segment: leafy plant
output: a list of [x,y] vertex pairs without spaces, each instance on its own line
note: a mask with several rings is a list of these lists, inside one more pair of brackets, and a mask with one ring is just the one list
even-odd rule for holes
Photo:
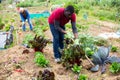
[[85,53],[85,50],[88,46],[92,51],[96,51],[95,41],[98,39],[88,34],[81,34],[79,37],[79,42],[83,48],[83,49]]
[[9,21],[11,21],[11,23],[15,22],[15,19],[13,18]]
[[8,3],[11,4],[12,4],[12,1],[14,0],[8,0]]
[[109,44],[107,40],[106,39],[98,38],[95,42],[96,45],[99,46],[108,46]]
[[78,80],[88,80],[88,77],[84,74],[82,74],[78,76]]
[[35,34],[40,35],[44,35],[42,29],[41,30],[41,25],[36,25],[33,29],[33,32],[34,30]]
[[4,28],[3,27],[6,25],[2,22],[2,17],[0,17],[0,30]]
[[17,7],[31,7],[32,5],[32,3],[28,1],[24,2],[19,2],[21,3],[17,4]]
[[0,10],[3,10],[4,9],[2,5],[0,3]]
[[43,2],[47,0],[45,0],[36,0],[39,2]]
[[45,38],[45,37],[40,35],[40,36],[35,35],[34,39],[29,41],[29,42],[32,46],[32,48],[35,48],[39,50],[37,51],[42,50],[43,50],[44,46],[45,48],[47,44],[48,43],[52,42],[50,40]]
[[78,26],[78,31],[81,31],[79,32],[84,31],[85,31],[90,27],[86,25],[76,24],[77,28]]
[[73,44],[66,44],[65,42],[65,45],[68,45],[62,50],[62,54],[63,66],[66,66],[64,67],[69,68],[73,67],[74,64],[80,65],[81,64],[81,60],[80,57],[81,59],[84,55],[84,53],[83,49],[80,44],[75,44],[78,42],[76,40],[76,43],[74,41]]
[[113,52],[117,52],[118,48],[116,46],[112,46],[111,51]]
[[114,62],[115,63],[111,63],[113,64],[111,65],[109,70],[113,73],[117,73],[120,72],[120,63]]
[[66,48],[69,44],[73,44],[74,43],[73,36],[71,32],[69,32],[65,35],[64,44],[65,42],[65,46]]
[[50,71],[47,69],[46,69],[42,72],[43,71],[39,71],[39,74],[37,76],[37,80],[55,80],[55,76],[54,72]]
[[89,57],[91,57],[94,53],[94,52],[91,48],[87,47],[86,46],[85,51],[86,55]]
[[77,4],[76,4],[72,1],[71,1],[65,4],[65,7],[69,6],[67,5],[72,5],[74,7],[76,15],[77,14],[78,14],[80,10]]
[[[94,52],[95,50],[96,52],[96,47],[94,46],[95,38],[92,37],[88,35],[84,35],[80,34],[82,35],[78,37],[80,38],[73,40],[75,39],[69,38],[67,40],[69,40],[64,42],[65,47],[62,52],[63,56],[62,54],[63,63],[63,67],[64,66],[68,68],[73,67],[74,64],[80,65],[81,63],[81,58],[85,58],[85,50],[86,48],[86,53],[89,52],[91,53],[88,53],[88,55],[92,55]],[[90,49],[88,52],[87,50],[87,48],[91,48]],[[66,37],[65,39],[66,41]]]
[[26,44],[30,47],[31,46],[29,42],[31,40],[33,40],[34,36],[31,34],[26,34],[24,39],[23,40],[22,44]]
[[4,23],[0,23],[0,30],[3,29],[4,25]]
[[73,68],[71,68],[73,72],[77,73],[81,73],[80,72],[82,68],[82,66],[78,66],[77,64],[74,64]]
[[[105,72],[106,68],[105,66],[107,66],[105,64],[109,62],[109,58],[108,57],[109,56],[109,52],[110,52],[110,46],[109,47],[101,46],[97,49],[97,51],[92,55],[92,61],[94,63],[94,65],[100,65],[101,66],[101,74],[103,74]],[[91,71],[98,71],[99,70],[99,67],[96,66],[96,69],[95,68],[91,69]],[[102,65],[102,66],[101,65]]]
[[35,55],[35,59],[34,59],[37,65],[43,67],[47,67],[49,63],[48,59],[47,61],[44,55],[42,55],[44,54],[40,52],[36,52]]
[[48,30],[48,26],[46,18],[38,18],[40,19],[35,18],[34,20],[34,24],[35,28],[34,26],[33,31],[36,33],[34,34],[40,35],[44,35],[43,32],[47,30]]
[[9,31],[11,25],[10,24],[6,24],[5,27],[5,31]]
[[[116,13],[115,12],[111,12],[111,13],[108,11],[104,10],[100,10],[95,12],[94,12],[93,16],[97,17],[101,20],[115,20],[115,15]],[[109,14],[109,15],[108,16],[108,14]]]
[[114,7],[114,6],[119,7],[120,3],[120,1],[118,0],[112,0],[111,2],[111,6]]

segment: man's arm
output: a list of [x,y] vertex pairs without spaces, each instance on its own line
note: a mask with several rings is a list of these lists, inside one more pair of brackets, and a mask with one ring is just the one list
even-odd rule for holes
[[71,22],[73,34],[74,34],[74,38],[78,38],[78,34],[76,26],[76,22]]
[[65,34],[68,33],[60,27],[60,22],[55,20],[54,23],[56,29],[61,32]]
[[22,13],[20,13],[20,17],[23,23],[25,20],[23,16]]

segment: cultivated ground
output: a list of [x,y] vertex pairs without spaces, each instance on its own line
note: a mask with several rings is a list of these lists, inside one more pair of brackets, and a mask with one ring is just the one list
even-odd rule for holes
[[[42,68],[37,66],[34,61],[34,53],[35,53],[33,49],[27,48],[21,45],[21,43],[25,36],[24,34],[26,34],[33,33],[29,31],[23,32],[20,30],[18,32],[18,42],[17,44],[15,40],[16,45],[8,49],[1,51],[0,52],[0,80],[33,80],[32,78],[36,77],[36,74],[40,71],[38,70],[42,70],[46,69],[46,68]],[[53,52],[52,45],[53,44],[50,44],[46,46],[44,50],[45,57],[50,61],[50,66],[48,67],[47,68],[55,73],[55,80],[76,80],[77,78],[77,74],[74,74],[71,70],[67,70],[61,65],[63,64],[58,64],[54,62]],[[89,25],[90,27],[88,31],[90,33],[95,36],[97,36],[101,33],[108,32],[114,32],[117,30],[115,29],[118,25],[115,23],[114,23],[106,21],[101,21],[89,18],[88,21],[96,22],[96,24],[91,24]],[[120,74],[113,75],[115,74],[110,73],[109,68],[109,64],[107,64],[106,72],[103,74],[100,73],[100,71],[94,73],[90,71],[83,68],[81,72],[83,74],[87,74],[89,78],[89,80],[120,80]],[[120,39],[116,39],[110,38],[112,39],[108,39],[109,42],[115,46],[117,46],[120,50],[120,44],[119,46],[120,40]],[[4,16],[5,13],[6,15],[12,13],[11,10],[14,12],[16,11],[13,9],[5,8],[6,10],[1,11],[0,14]],[[30,7],[32,8],[28,8],[30,12],[41,12],[43,9],[40,7]],[[17,17],[15,22],[14,24],[17,28],[19,27],[21,29],[20,24],[19,17]],[[51,33],[49,29],[45,32],[45,33],[48,38],[52,39]],[[15,66],[20,63],[21,71],[17,71],[15,68]],[[112,55],[116,55],[120,57],[120,53],[118,52],[116,53],[109,53]],[[24,49],[25,51],[26,49],[30,51],[27,53],[23,53]],[[15,14],[18,16],[20,16],[17,13]],[[87,65],[87,63],[84,63],[82,64]],[[46,8],[46,10],[49,10],[49,8]]]

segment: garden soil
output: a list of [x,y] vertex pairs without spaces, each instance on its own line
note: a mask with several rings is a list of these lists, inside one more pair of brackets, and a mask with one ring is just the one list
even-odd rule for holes
[[[35,64],[34,59],[35,56],[34,55],[35,53],[33,49],[24,47],[21,43],[25,36],[23,35],[26,34],[32,33],[31,31],[27,31],[25,32],[19,31],[18,36],[20,41],[15,46],[8,49],[7,49],[0,51],[0,80],[34,80],[34,79],[40,70],[42,71],[46,69],[50,69],[49,70],[54,72],[55,74],[55,80],[77,80],[77,77],[78,75],[74,73],[70,70],[66,70],[65,67],[62,66],[62,64],[58,64],[54,62],[54,58],[53,53],[52,44],[48,44],[44,49],[44,53],[45,57],[49,60],[50,64],[49,67],[45,68],[39,67]],[[88,70],[83,67],[81,74],[86,74],[89,78],[89,80],[120,80],[120,74],[115,74],[110,73],[109,68],[110,65],[108,63],[106,66],[106,72],[103,74],[100,73],[100,69],[98,72],[94,72],[94,73],[89,70]],[[89,33],[91,33],[95,36],[96,36],[101,33],[106,32],[113,32],[113,26],[115,26],[117,25],[109,22],[103,21],[96,21],[99,25],[91,24],[90,26]],[[110,42],[119,48],[120,48],[119,41],[120,43],[120,40],[118,39],[109,39],[108,41]],[[50,38],[52,41],[52,38],[50,30],[45,31],[46,37]],[[120,53],[116,52],[118,53],[109,53],[112,55],[116,55],[120,57]],[[18,69],[14,68],[18,65],[19,65],[20,69]],[[85,66],[86,65],[88,64],[83,61]],[[24,52],[24,50],[27,50],[27,52]]]

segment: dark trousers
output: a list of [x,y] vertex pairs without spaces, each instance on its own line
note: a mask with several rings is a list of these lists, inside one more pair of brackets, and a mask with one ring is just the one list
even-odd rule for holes
[[[33,26],[30,18],[29,17],[28,22],[30,29],[31,31],[33,28]],[[25,31],[26,31],[26,25],[24,24],[22,26],[22,30]],[[25,22],[26,19],[24,19],[24,23]]]
[[[53,45],[54,57],[57,58],[61,58],[61,53],[60,55],[59,49],[63,49],[64,47],[63,41],[64,39],[64,33],[61,32],[57,30],[53,24],[49,24],[50,28],[53,38]],[[63,28],[65,31],[65,27],[63,26],[60,27]]]

